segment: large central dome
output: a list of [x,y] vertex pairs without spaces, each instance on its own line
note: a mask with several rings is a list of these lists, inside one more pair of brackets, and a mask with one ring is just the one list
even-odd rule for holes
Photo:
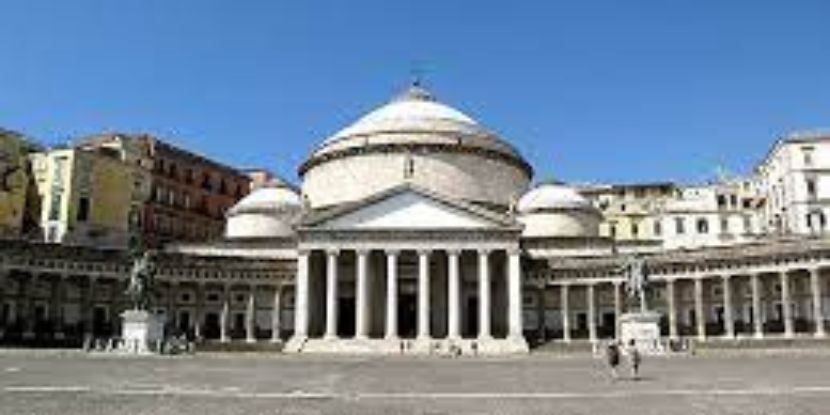
[[525,191],[532,174],[531,168],[513,147],[460,111],[440,102],[425,89],[416,83],[384,105],[372,111],[325,140],[300,167],[299,172],[303,180],[303,191],[313,207],[322,207],[357,200],[407,181],[416,183],[436,192],[487,205],[507,206],[512,198],[516,198]]

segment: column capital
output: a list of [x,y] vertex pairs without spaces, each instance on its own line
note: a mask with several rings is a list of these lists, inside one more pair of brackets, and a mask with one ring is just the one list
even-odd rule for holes
[[512,248],[508,248],[505,250],[508,255],[511,256],[516,255],[520,255],[521,253],[521,248],[517,247],[510,247]]
[[448,256],[460,256],[462,250],[457,248],[449,248],[444,251],[446,252]]
[[340,250],[336,248],[329,248],[327,249],[326,250],[326,255],[330,257],[333,256],[338,256],[340,252]]
[[486,248],[478,248],[477,251],[478,255],[481,256],[488,256],[492,253],[492,249]]
[[419,249],[418,248],[417,252],[419,256],[430,256],[432,252],[432,249],[428,249],[423,248]]
[[821,272],[821,268],[815,267],[817,268],[813,268],[809,269],[809,272],[811,275],[820,276]]
[[732,277],[732,275],[730,274],[722,274],[721,277],[721,279],[725,281],[729,281]]
[[399,250],[401,249],[386,249],[384,251],[387,256],[399,256],[401,251]]
[[366,248],[361,248],[359,249],[355,249],[355,254],[358,256],[368,256],[371,250]]
[[308,248],[298,248],[297,251],[297,255],[300,256],[307,256],[311,254],[312,249]]

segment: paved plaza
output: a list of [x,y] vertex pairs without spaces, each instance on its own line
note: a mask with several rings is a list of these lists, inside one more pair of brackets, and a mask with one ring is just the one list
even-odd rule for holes
[[610,380],[601,360],[540,354],[514,358],[478,359],[291,356],[254,354],[222,354],[181,357],[131,358],[31,351],[1,351],[0,356],[0,413],[5,414],[319,414],[493,414],[508,413],[563,414],[824,414],[830,406],[830,356],[825,353],[765,353],[648,359],[642,380]]

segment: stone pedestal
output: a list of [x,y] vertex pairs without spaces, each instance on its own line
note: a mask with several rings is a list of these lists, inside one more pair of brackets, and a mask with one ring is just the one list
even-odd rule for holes
[[159,352],[158,346],[163,339],[163,323],[159,317],[149,312],[141,310],[128,310],[121,313],[122,323],[122,344],[120,348],[122,352],[137,354],[147,354],[155,352]]
[[659,322],[660,322],[660,315],[655,312],[640,312],[626,313],[620,316],[620,340],[624,347],[628,347],[631,340],[634,340],[637,348],[641,353],[648,354],[661,354],[665,351],[661,341]]

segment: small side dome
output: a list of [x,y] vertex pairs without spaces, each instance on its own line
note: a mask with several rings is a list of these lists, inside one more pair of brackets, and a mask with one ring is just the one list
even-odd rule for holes
[[289,185],[283,182],[277,182],[264,185],[256,189],[239,201],[227,212],[226,237],[230,239],[289,237],[294,235],[293,225],[302,210],[302,203],[298,192]]
[[529,213],[548,210],[567,209],[587,209],[594,210],[593,205],[583,196],[573,188],[560,183],[555,183],[542,184],[532,189],[523,195],[518,202],[516,210],[520,213]]
[[520,198],[516,206],[517,219],[524,224],[523,237],[537,238],[548,237],[594,237],[599,235],[599,226],[602,219],[601,213],[592,205],[590,201],[573,188],[561,183],[544,183],[529,191]]

